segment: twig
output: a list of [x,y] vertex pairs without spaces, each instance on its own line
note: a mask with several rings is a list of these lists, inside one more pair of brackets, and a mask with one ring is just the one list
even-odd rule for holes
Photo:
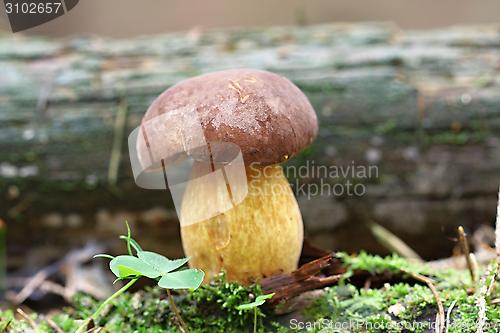
[[167,293],[171,308],[175,315],[179,323],[181,331],[185,332],[183,333],[188,333],[189,331],[185,323],[182,318],[178,309],[174,301],[170,291],[169,289],[166,289]]
[[[330,254],[328,255],[307,263],[303,265],[296,270],[290,273],[283,274],[271,276],[266,278],[262,279],[261,283],[266,293],[271,293],[284,286],[288,286],[294,283],[302,281],[312,276],[319,274],[323,269],[328,268],[333,266],[337,263],[337,259],[333,257],[334,256]],[[268,301],[270,302],[274,301],[277,297],[276,295]]]
[[[458,257],[454,257],[442,259],[431,261],[426,263],[426,265],[433,269],[447,269],[451,268],[458,269],[466,269],[467,267],[466,261],[464,257],[460,256]],[[483,249],[479,251],[474,253],[474,255],[479,265],[480,264],[486,264],[490,262],[495,259],[496,255],[494,250],[490,251]]]
[[425,283],[431,291],[436,301],[438,309],[438,313],[436,317],[436,321],[437,323],[435,333],[444,333],[445,325],[445,318],[444,307],[438,292],[433,282],[433,280],[423,275],[417,273],[411,272],[405,270],[401,270],[405,273],[409,275],[416,280]]
[[462,226],[459,226],[458,228],[459,244],[463,255],[464,255],[467,265],[468,269],[470,273],[472,282],[475,283],[477,280],[477,273],[474,269],[474,267],[471,259],[469,246],[468,243],[465,232]]
[[0,332],[3,333],[7,332],[7,330],[12,323],[12,319],[10,320],[2,327]]
[[394,234],[385,228],[375,223],[370,223],[369,226],[370,230],[379,242],[389,250],[392,251],[401,256],[419,263],[423,263],[422,259],[417,253],[398,237]]
[[15,311],[24,318],[36,332],[37,328],[38,329],[37,325],[31,317],[27,314],[20,308],[19,308]]
[[495,243],[496,251],[497,263],[497,267],[500,266],[500,187],[499,189],[499,196],[497,208],[496,227],[495,231],[496,239]]
[[6,267],[7,267],[6,263],[7,259],[6,250],[6,226],[5,222],[1,219],[0,220],[0,298],[1,300],[4,296],[6,289],[7,291],[6,272]]
[[480,288],[478,297],[477,301],[478,311],[478,321],[477,326],[476,333],[483,333],[483,329],[486,322],[486,299],[488,292],[489,288],[487,284],[487,278],[491,273],[491,265],[486,271],[484,275],[480,278]]
[[113,142],[108,169],[108,182],[110,186],[115,186],[117,182],[120,164],[122,153],[122,149],[127,118],[128,108],[126,101],[122,100],[118,108],[115,120],[114,129],[114,135]]
[[495,270],[487,292],[488,296],[490,294],[494,284],[496,280],[500,273],[500,187],[499,189],[499,198],[497,207],[497,211],[496,228],[495,233],[496,241],[495,239],[496,255],[496,260],[497,258]]
[[51,327],[53,329],[58,333],[64,333],[62,329],[50,318],[47,318],[47,321],[48,323]]
[[487,284],[487,278],[491,275],[492,269],[490,265],[485,273],[481,278],[479,296],[478,295],[477,305],[479,309],[478,314],[478,321],[476,333],[483,333],[483,329],[486,322],[486,298],[490,293],[496,280],[499,273],[500,267],[500,187],[499,190],[499,198],[498,200],[497,211],[495,233],[496,260],[496,264],[489,284]]
[[29,280],[21,291],[11,299],[16,304],[21,304],[37,289],[47,280],[47,278],[54,274],[67,262],[84,262],[92,257],[95,252],[100,252],[101,247],[91,243],[82,248],[72,251],[61,259],[54,263],[53,263],[37,272],[33,277],[29,278]]
[[478,261],[475,254],[474,253],[470,253],[469,255],[470,261],[472,265],[472,270],[477,281],[477,278],[479,270],[479,266]]
[[36,273],[25,286],[14,298],[12,301],[16,304],[20,304],[24,302],[48,277],[52,273],[52,269],[43,269]]
[[[67,294],[65,290],[65,287],[57,283],[47,280],[46,280],[39,285],[38,289],[42,291],[49,292],[56,294],[63,297],[67,297]],[[7,285],[11,287],[21,287],[26,286],[27,283],[31,283],[29,282],[33,280],[30,278],[10,278],[8,281]],[[13,300],[14,298],[10,299]]]
[[450,320],[453,309],[457,302],[457,300],[454,300],[450,305],[450,306],[447,311],[446,320],[446,322],[445,333],[448,333],[450,325]]
[[[343,276],[344,271],[340,264],[339,260],[331,254],[305,264],[293,272],[277,275],[262,279],[261,283],[264,293],[276,293],[268,303],[274,305],[283,300],[288,300],[307,291],[332,285],[339,281]],[[322,276],[323,271],[329,271],[326,276]]]
[[68,300],[70,299],[66,288],[63,286],[57,283],[50,281],[46,280],[39,286],[39,290],[58,295]]
[[25,197],[16,205],[13,207],[9,209],[7,213],[9,217],[14,218],[16,217],[24,211],[27,210],[36,199],[37,195],[30,193]]
[[345,275],[341,274],[322,277],[312,276],[303,280],[295,282],[288,286],[284,286],[278,289],[273,289],[269,290],[265,288],[266,292],[271,291],[276,294],[273,298],[277,296],[277,299],[269,302],[269,303],[274,305],[278,303],[283,300],[288,300],[305,292],[311,290],[315,289],[322,288],[333,285],[339,281],[339,280]]

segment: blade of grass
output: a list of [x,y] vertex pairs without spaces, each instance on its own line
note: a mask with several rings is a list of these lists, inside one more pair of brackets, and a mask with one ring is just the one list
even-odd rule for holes
[[128,110],[128,106],[125,100],[123,98],[119,104],[115,119],[115,122],[113,132],[114,136],[113,138],[113,142],[108,168],[108,183],[110,186],[115,187],[117,183],[122,153],[122,149],[127,119]]
[[458,233],[459,243],[463,255],[464,255],[471,278],[471,279],[474,284],[477,280],[477,273],[474,268],[469,247],[468,241],[463,227],[459,226],[457,230]]
[[123,235],[122,234],[119,238],[119,239],[127,241],[128,240],[130,241],[130,245],[137,251],[135,252],[139,252],[143,251],[141,246],[139,245],[137,241],[136,241],[132,238],[128,238],[127,236]]
[[99,258],[103,258],[112,259],[110,260],[114,259],[114,257],[110,255],[106,254],[98,254],[93,256],[94,259]]
[[409,259],[419,263],[423,263],[423,259],[412,249],[410,247],[394,234],[385,228],[376,223],[372,222],[369,225],[370,230],[377,240],[385,247],[389,250],[394,252],[399,255],[407,259]]
[[6,226],[3,220],[1,218],[0,221],[0,299],[4,299],[4,294],[6,290],[6,255]]
[[128,221],[125,221],[127,230],[127,250],[129,254],[130,255],[132,256],[133,254],[131,248],[130,242],[131,236],[131,230]]

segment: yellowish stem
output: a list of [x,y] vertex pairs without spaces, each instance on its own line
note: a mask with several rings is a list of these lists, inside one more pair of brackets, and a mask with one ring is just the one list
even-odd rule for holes
[[[248,194],[243,201],[224,213],[198,223],[182,226],[181,231],[185,254],[191,258],[190,264],[205,271],[207,279],[224,269],[229,280],[246,284],[263,277],[286,272],[290,272],[297,268],[303,240],[303,226],[301,216],[297,202],[280,165],[264,167],[251,166],[247,168]],[[220,186],[218,190],[198,184],[188,185],[184,199],[182,213],[184,217],[190,215],[199,216],[227,193]]]

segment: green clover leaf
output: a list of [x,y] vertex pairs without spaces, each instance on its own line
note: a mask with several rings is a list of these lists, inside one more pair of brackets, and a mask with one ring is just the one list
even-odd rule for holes
[[270,293],[272,294],[260,295],[254,300],[256,301],[249,303],[240,305],[235,309],[242,310],[248,310],[256,308],[262,305],[266,302],[266,300],[271,298],[276,294],[274,293]]
[[[177,310],[169,289],[197,289],[201,284],[204,278],[204,272],[197,269],[188,269],[180,271],[174,271],[187,263],[190,258],[184,258],[172,260],[155,252],[143,251],[141,246],[131,236],[131,229],[126,221],[127,235],[120,236],[121,239],[126,241],[128,255],[121,255],[116,257],[106,254],[99,254],[94,256],[94,258],[104,258],[111,259],[109,266],[111,271],[117,278],[115,282],[120,280],[131,279],[128,283],[105,300],[90,317],[84,320],[78,328],[76,332],[81,333],[85,332],[89,322],[96,319],[105,307],[108,304],[121,294],[128,290],[140,277],[147,277],[153,279],[158,280],[158,286],[167,289],[167,294],[172,307],[177,314],[178,320],[183,328],[183,331],[188,331]],[[133,255],[133,248],[136,252],[137,257]]]
[[201,284],[204,278],[204,272],[200,270],[196,269],[188,269],[185,270],[164,274],[157,284],[162,288],[171,289],[197,289]]
[[123,279],[133,277],[139,277],[144,276],[150,278],[156,278],[161,275],[160,271],[159,271],[147,263],[136,257],[128,255],[120,255],[111,260],[109,266],[111,270],[118,278]]
[[171,260],[159,254],[153,252],[145,251],[140,251],[136,254],[140,259],[156,269],[163,275],[172,271],[186,264],[189,260],[189,258],[186,258]]

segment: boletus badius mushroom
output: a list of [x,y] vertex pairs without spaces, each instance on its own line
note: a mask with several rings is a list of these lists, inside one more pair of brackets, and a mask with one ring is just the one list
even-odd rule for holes
[[[184,151],[194,156],[194,162],[187,167],[176,166],[190,174],[189,181],[183,184],[181,207],[176,207],[181,221],[181,235],[185,254],[191,258],[190,265],[204,270],[208,278],[225,269],[228,279],[245,284],[260,278],[293,270],[297,268],[303,240],[303,225],[298,205],[280,163],[288,160],[312,142],[319,130],[314,110],[305,95],[289,80],[279,75],[264,71],[248,69],[237,69],[211,73],[185,80],[169,88],[154,101],[143,118],[142,127],[151,120],[158,119],[146,135],[145,146],[136,145],[141,160],[154,159],[153,155],[172,155],[172,146],[182,146]],[[239,172],[228,173],[227,169],[223,174],[224,186],[215,185],[205,178],[217,168],[216,164],[221,161],[234,167],[236,162],[227,161],[228,150],[234,158],[234,146],[240,152],[244,183],[237,185],[244,189],[244,196],[237,200],[233,199],[238,189],[226,182]],[[213,214],[203,214],[227,199],[231,205]],[[188,147],[204,145],[208,146],[201,155]],[[163,165],[176,162],[175,156],[166,163],[163,159]],[[230,148],[219,152],[219,145]],[[171,131],[172,126],[180,128],[178,132]],[[199,171],[207,168],[207,160],[211,170]],[[224,156],[216,159],[215,154]]]

